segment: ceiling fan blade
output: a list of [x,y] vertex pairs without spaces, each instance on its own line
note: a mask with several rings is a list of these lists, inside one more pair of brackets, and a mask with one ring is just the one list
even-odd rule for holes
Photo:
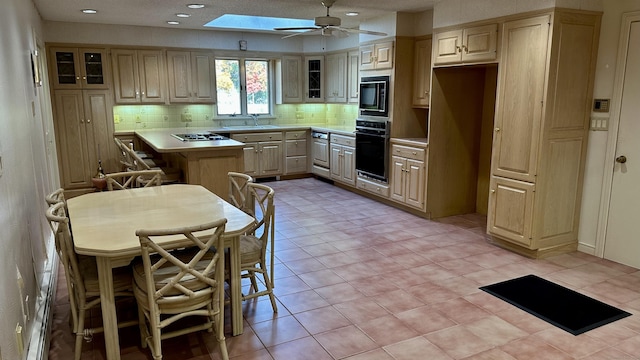
[[356,33],[372,35],[381,36],[385,36],[389,35],[387,33],[372,31],[368,30],[364,30],[347,28],[339,28],[340,30],[352,33]]
[[298,32],[288,35],[282,37],[281,39],[291,38],[291,37],[308,34],[316,32],[322,30],[321,28],[310,28],[310,30],[302,32]]
[[320,29],[317,27],[285,27],[283,28],[275,28],[272,30],[279,31],[287,31],[304,30],[313,30]]

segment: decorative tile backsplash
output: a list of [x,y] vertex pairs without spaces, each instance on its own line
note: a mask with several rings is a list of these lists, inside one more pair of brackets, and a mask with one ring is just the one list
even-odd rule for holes
[[[238,125],[250,125],[254,122],[250,117],[220,118],[215,118],[215,105],[118,105],[113,107],[115,131],[130,131],[140,129],[192,127],[218,127]],[[334,125],[355,126],[355,120],[358,114],[358,106],[353,104],[292,104],[290,105],[276,105],[274,109],[274,117],[261,116],[257,119],[259,124],[275,124],[290,125],[294,124],[317,125]]]

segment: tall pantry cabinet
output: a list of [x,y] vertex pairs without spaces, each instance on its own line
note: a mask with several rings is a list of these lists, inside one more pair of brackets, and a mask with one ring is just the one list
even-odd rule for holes
[[502,42],[499,64],[498,86],[493,143],[487,230],[495,242],[502,246],[531,257],[539,257],[559,252],[571,251],[577,249],[580,204],[585,162],[591,101],[600,27],[601,13],[557,9],[551,12],[504,22],[501,29]]
[[98,168],[98,160],[102,160],[102,165],[105,172],[112,172],[117,170],[115,151],[113,140],[114,128],[112,112],[113,96],[111,90],[110,71],[107,49],[57,47],[53,46],[49,48],[49,70],[52,80],[52,102],[54,109],[54,122],[62,187],[69,192],[82,192],[93,187],[91,179],[96,173]]

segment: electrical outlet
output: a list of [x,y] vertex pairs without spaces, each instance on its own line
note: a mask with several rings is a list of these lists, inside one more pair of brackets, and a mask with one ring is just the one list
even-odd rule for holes
[[136,115],[135,120],[136,123],[141,123],[142,121],[141,122],[141,117],[138,115]]
[[120,115],[116,115],[118,114],[114,115],[114,124],[119,124],[121,120],[120,117]]
[[191,122],[192,120],[192,114],[188,113],[185,113],[181,114],[181,121],[184,122]]

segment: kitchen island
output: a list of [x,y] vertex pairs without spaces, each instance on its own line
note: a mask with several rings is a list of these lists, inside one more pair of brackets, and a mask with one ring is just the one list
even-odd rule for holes
[[217,195],[226,198],[228,190],[228,182],[227,173],[231,171],[238,172],[243,172],[243,143],[226,138],[221,140],[182,141],[171,134],[189,134],[206,133],[211,130],[193,128],[189,129],[179,128],[162,129],[136,130],[135,135],[139,140],[163,158],[170,166],[180,168],[185,182],[189,184],[197,184],[203,186]]

